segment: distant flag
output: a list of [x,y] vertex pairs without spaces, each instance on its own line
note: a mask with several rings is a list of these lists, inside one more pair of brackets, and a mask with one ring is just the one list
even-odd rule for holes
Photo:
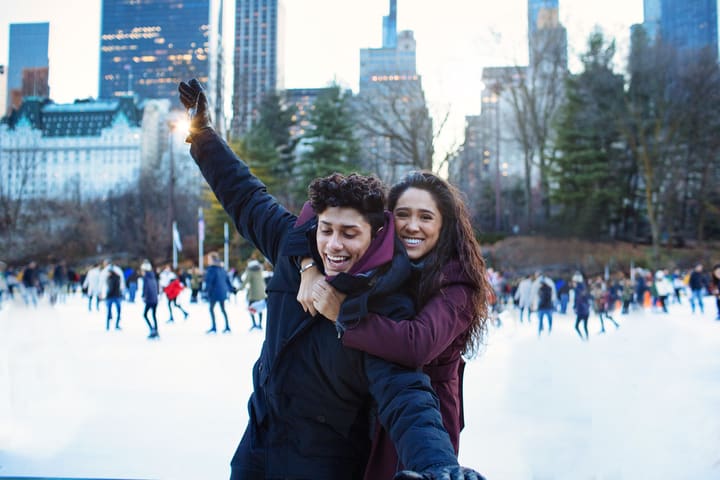
[[205,237],[205,228],[204,217],[202,208],[201,207],[198,211],[198,238],[200,242],[204,241]]
[[175,247],[178,251],[182,251],[182,245],[180,235],[177,229],[177,226],[175,222],[173,222],[173,240]]

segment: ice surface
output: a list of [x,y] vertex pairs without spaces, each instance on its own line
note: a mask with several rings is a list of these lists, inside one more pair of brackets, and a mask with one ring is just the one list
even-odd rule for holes
[[[122,330],[105,331],[105,308],[88,313],[86,301],[78,296],[52,307],[44,300],[37,309],[25,307],[20,300],[5,302],[0,312],[0,476],[37,476],[148,479],[228,479],[229,462],[247,421],[246,403],[251,390],[251,369],[263,341],[263,332],[251,330],[243,296],[227,304],[233,334],[205,335],[210,322],[206,304],[189,304],[185,295],[180,301],[191,313],[186,321],[176,314],[174,324],[167,324],[167,305],[158,305],[160,341],[149,341],[140,303],[123,303]],[[552,335],[538,337],[536,318],[531,325],[517,323],[515,312],[507,311],[502,328],[491,327],[485,350],[467,365],[464,390],[466,427],[461,438],[460,463],[476,468],[492,480],[720,480],[720,321],[715,321],[714,302],[707,298],[705,315],[692,315],[688,305],[671,305],[669,315],[643,310],[625,316],[615,315],[622,327],[599,336],[599,320],[591,315],[589,343],[581,342],[573,330],[574,317],[556,315]]]

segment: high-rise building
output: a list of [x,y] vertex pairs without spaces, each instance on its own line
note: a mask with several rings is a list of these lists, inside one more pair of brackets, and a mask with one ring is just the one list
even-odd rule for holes
[[284,10],[282,0],[236,0],[235,24],[234,61],[233,73],[234,81],[232,100],[233,116],[231,124],[231,136],[239,137],[250,128],[257,115],[257,109],[265,95],[270,92],[282,89],[284,85],[283,70],[283,32]]
[[559,1],[557,0],[528,0],[528,37],[530,38],[537,30],[550,27],[558,23]]
[[10,24],[9,35],[9,53],[6,109],[8,113],[13,109],[18,109],[22,103],[23,97],[28,96],[48,98],[49,94],[48,71],[49,62],[48,57],[49,23],[32,23]]
[[136,95],[142,99],[169,99],[177,105],[177,83],[195,77],[204,85],[208,85],[209,73],[209,44],[210,0],[193,0],[182,2],[175,0],[102,0],[99,98],[109,98],[128,95]]
[[661,11],[661,0],[643,0],[643,7],[644,19],[642,25],[651,41],[656,39],[660,27]]
[[558,0],[528,0],[528,41],[529,65],[531,69],[554,69],[559,64],[567,66],[567,32],[565,28],[560,22]]
[[201,179],[187,148],[183,146],[186,132],[174,128],[175,120],[168,99],[144,100],[139,105],[134,97],[127,96],[100,100],[78,100],[70,104],[55,104],[51,100],[26,96],[20,108],[7,117],[6,123],[0,124],[0,191],[12,199],[29,198],[83,201],[103,198],[112,193],[122,193],[129,189],[137,190],[142,171],[150,172],[154,179],[158,179],[158,172],[168,172],[171,161],[176,172],[172,178],[179,191],[199,193]]
[[[679,50],[698,50],[708,47],[712,48],[717,58],[719,42],[718,29],[718,0],[660,0],[659,23],[659,31],[662,42]],[[652,5],[652,1],[644,4],[645,9],[644,13],[646,22],[654,12],[647,7]]]
[[432,169],[432,120],[427,109],[420,76],[416,69],[416,43],[412,30],[397,32],[397,13],[396,0],[390,0],[390,10],[388,15],[383,17],[383,44],[381,48],[369,48],[360,50],[360,67],[359,90],[357,100],[364,133],[360,139],[366,169],[375,172],[388,183],[393,183],[411,169]]

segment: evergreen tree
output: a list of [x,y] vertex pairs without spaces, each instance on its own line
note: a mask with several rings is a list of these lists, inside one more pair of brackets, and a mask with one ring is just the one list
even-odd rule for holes
[[253,173],[265,183],[270,193],[277,197],[280,202],[290,209],[296,208],[302,203],[291,194],[297,181],[294,174],[295,162],[295,150],[298,140],[291,137],[291,128],[294,124],[296,110],[294,106],[285,106],[280,96],[273,92],[265,96],[259,108],[258,118],[249,132],[234,146],[238,148],[237,154],[250,166]]
[[623,161],[622,151],[617,147],[620,136],[615,120],[623,108],[623,78],[612,71],[612,63],[615,50],[614,42],[606,43],[601,32],[595,32],[590,37],[588,44],[589,50],[581,57],[584,68],[580,74],[568,77],[566,81],[566,100],[561,110],[557,124],[557,157],[550,175],[554,185],[550,198],[561,208],[557,218],[562,229],[582,236],[592,236],[608,233],[610,222],[618,222],[621,213],[627,175],[627,166]]
[[306,197],[308,184],[315,178],[328,175],[335,172],[348,173],[359,170],[359,144],[354,135],[355,126],[352,119],[349,93],[342,91],[339,86],[333,85],[324,93],[320,95],[316,101],[308,119],[311,126],[306,131],[302,137],[303,144],[308,148],[301,156],[298,171],[298,196]]

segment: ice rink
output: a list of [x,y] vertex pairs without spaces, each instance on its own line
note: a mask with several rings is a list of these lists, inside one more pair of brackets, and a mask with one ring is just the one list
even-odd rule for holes
[[[0,477],[66,477],[142,479],[228,479],[229,462],[247,421],[246,403],[251,390],[251,367],[259,352],[264,333],[249,330],[250,323],[242,296],[228,304],[233,334],[208,336],[209,318],[206,304],[191,304],[180,296],[191,316],[167,325],[167,305],[158,306],[160,341],[147,340],[147,328],[141,316],[142,303],[123,303],[122,330],[105,331],[105,307],[88,313],[86,300],[78,296],[52,307],[44,300],[38,308],[25,307],[20,300],[5,302],[0,312]],[[689,305],[671,305],[669,315],[646,310],[615,316],[622,326],[599,336],[599,320],[591,315],[589,342],[582,342],[573,329],[574,317],[556,315],[551,335],[538,337],[536,316],[531,325],[518,323],[515,311],[504,312],[502,328],[491,327],[486,347],[466,368],[464,393],[466,426],[461,438],[460,463],[475,468],[493,480],[720,480],[720,321],[715,321],[715,302],[707,296],[704,315],[691,315]]]

